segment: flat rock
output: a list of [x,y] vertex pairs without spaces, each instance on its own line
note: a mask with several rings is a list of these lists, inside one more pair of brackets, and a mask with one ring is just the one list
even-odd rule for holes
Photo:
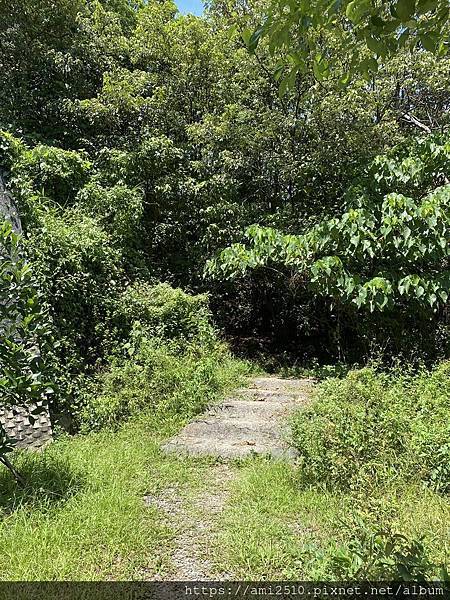
[[212,407],[189,424],[177,435],[166,442],[162,448],[167,452],[224,458],[239,458],[254,454],[265,455],[288,460],[295,458],[297,452],[289,444],[289,431],[288,420],[293,411],[308,401],[314,382],[310,379],[284,379],[272,377],[258,377],[251,380],[248,388],[237,390],[231,397]]

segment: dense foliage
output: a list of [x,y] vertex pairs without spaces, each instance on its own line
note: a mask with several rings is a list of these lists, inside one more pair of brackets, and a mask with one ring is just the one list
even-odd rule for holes
[[347,209],[343,214],[311,227],[302,235],[284,235],[273,229],[253,226],[247,230],[250,247],[237,243],[222,251],[219,256],[207,265],[207,274],[223,278],[231,278],[245,275],[251,269],[283,268],[293,287],[309,288],[311,294],[324,296],[332,302],[330,309],[346,310],[348,321],[352,313],[358,314],[358,309],[389,314],[399,324],[411,313],[417,319],[438,319],[443,314],[449,298],[450,280],[449,260],[450,252],[450,187],[447,176],[450,171],[450,143],[447,138],[429,137],[396,149],[386,155],[377,157],[371,166],[349,189],[344,197]]
[[[78,423],[90,383],[110,369],[119,370],[139,331],[149,355],[167,344],[166,353],[209,352],[217,337],[214,327],[259,347],[268,341],[300,360],[354,357],[360,359],[380,348],[388,355],[414,350],[416,357],[432,360],[448,353],[448,111],[450,62],[443,52],[426,52],[426,17],[432,14],[438,35],[444,31],[439,6],[416,6],[425,11],[411,35],[421,40],[412,53],[401,44],[386,55],[369,81],[357,69],[345,86],[339,79],[346,65],[335,65],[339,73],[319,81],[313,69],[305,69],[280,98],[278,78],[272,75],[284,54],[263,36],[250,54],[242,40],[268,7],[256,2],[249,12],[213,1],[205,17],[181,16],[173,3],[117,0],[25,2],[1,5],[3,18],[0,28],[2,95],[0,102],[0,166],[18,206],[24,230],[24,243],[39,294],[48,310],[54,346],[49,356],[57,378],[51,409],[58,418],[70,412]],[[233,281],[203,279],[204,266],[220,249],[240,241],[247,227],[256,246],[249,252],[239,245],[224,253],[225,274],[251,266],[270,266]],[[324,52],[341,56],[342,40],[334,28],[317,22],[325,34],[314,39]],[[363,13],[359,27],[366,27],[370,15]]]
[[[432,536],[426,536],[420,527],[414,535],[398,525],[401,497],[408,488],[413,495],[434,498],[448,494],[450,477],[449,468],[449,428],[448,421],[450,390],[449,365],[448,361],[430,371],[422,368],[418,373],[403,366],[386,373],[373,366],[350,371],[344,379],[329,378],[318,386],[311,404],[299,410],[292,420],[292,440],[299,453],[303,484],[321,490],[337,491],[351,498],[342,524],[345,543],[323,558],[327,575],[336,578],[373,579],[387,577],[398,580],[437,579],[447,581],[446,558],[438,559]],[[413,505],[409,500],[408,513]],[[412,518],[415,522],[418,516],[414,514]]]
[[191,416],[202,410],[212,398],[226,386],[227,381],[245,371],[245,364],[233,363],[227,350],[218,340],[212,324],[206,296],[201,295],[191,296],[166,284],[160,284],[153,287],[140,282],[125,289],[117,305],[116,319],[123,332],[123,339],[127,340],[111,360],[110,368],[84,384],[74,415],[76,424],[84,429],[94,429],[106,425],[115,425],[141,409],[151,407],[157,411]]
[[231,383],[237,382],[249,371],[245,363],[234,362],[224,347],[215,344],[206,351],[201,345],[195,344],[182,349],[176,344],[167,344],[162,341],[134,335],[132,345],[127,348],[129,356],[115,359],[107,371],[85,385],[78,412],[75,416],[83,431],[94,430],[106,425],[116,426],[132,415],[144,409],[151,409],[163,419],[164,414],[178,414],[186,418],[194,416],[206,408]]
[[[349,0],[337,1],[321,0],[313,2],[309,0],[271,0],[261,24],[255,31],[245,31],[244,38],[250,50],[255,50],[261,37],[268,37],[272,52],[282,49],[282,57],[275,71],[277,78],[282,79],[281,90],[294,83],[297,75],[311,69],[318,80],[322,80],[330,76],[330,72],[338,70],[342,72],[340,83],[345,86],[357,71],[369,79],[377,71],[386,58],[404,48],[412,49],[417,48],[442,55],[447,53],[449,38],[448,34],[449,6],[446,0],[385,0],[378,2],[371,0]],[[338,44],[330,44],[329,39],[332,35],[338,40]]]

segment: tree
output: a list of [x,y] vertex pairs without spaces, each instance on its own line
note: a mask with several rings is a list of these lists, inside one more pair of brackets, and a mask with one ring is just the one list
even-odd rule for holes
[[125,0],[41,0],[38,4],[32,0],[11,3],[6,0],[0,0],[0,83],[3,91],[0,103],[0,127],[14,129],[38,139],[57,140],[69,143],[73,139],[70,126],[63,118],[65,103],[77,98],[86,98],[95,94],[101,85],[103,72],[114,65],[127,63],[127,48],[126,35],[134,27],[135,9]]
[[450,184],[447,177],[450,167],[450,141],[448,137],[430,137],[402,146],[375,160],[363,177],[348,190],[346,197],[347,210],[341,216],[327,220],[299,235],[285,235],[272,229],[253,226],[246,231],[251,246],[237,243],[224,250],[207,265],[207,274],[220,278],[242,277],[250,270],[267,269],[283,269],[299,286],[308,288],[311,294],[327,297],[334,306],[346,308],[350,321],[360,311],[394,313],[399,320],[405,311],[418,317],[441,311],[447,306],[450,294]]
[[340,83],[345,86],[356,72],[370,78],[389,57],[395,55],[403,48],[426,50],[442,56],[447,52],[450,8],[448,0],[367,0],[272,0],[261,24],[256,30],[246,29],[242,35],[250,51],[254,51],[261,38],[267,38],[271,52],[281,53],[281,58],[275,70],[276,77],[281,80],[281,91],[293,86],[297,74],[312,70],[319,81],[326,79],[333,71],[341,74]]

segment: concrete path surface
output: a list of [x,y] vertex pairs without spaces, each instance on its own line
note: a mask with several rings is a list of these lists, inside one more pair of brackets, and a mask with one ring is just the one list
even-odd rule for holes
[[176,436],[167,441],[163,446],[164,451],[227,458],[237,458],[255,454],[269,455],[276,458],[294,459],[296,452],[288,443],[289,435],[288,419],[294,410],[309,400],[313,384],[312,379],[284,379],[273,377],[258,377],[251,380],[248,388],[238,390],[220,404],[212,407],[189,424]]

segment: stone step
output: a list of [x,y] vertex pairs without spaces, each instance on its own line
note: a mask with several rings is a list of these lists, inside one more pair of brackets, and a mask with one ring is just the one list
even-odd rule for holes
[[275,391],[291,391],[302,390],[307,391],[311,389],[314,384],[314,380],[310,378],[294,379],[285,379],[274,377],[256,377],[249,381],[249,388],[254,388]]
[[292,407],[290,403],[285,403],[267,400],[259,402],[254,400],[234,399],[230,399],[217,406],[211,408],[205,416],[226,414],[232,416],[244,417],[246,415],[252,418],[260,414],[265,419],[269,419],[276,416],[276,417],[288,415],[292,412]]
[[211,407],[203,414],[190,423],[176,436],[167,441],[162,448],[169,452],[230,458],[244,457],[252,454],[261,454],[291,460],[296,456],[296,451],[289,446],[289,416],[299,407],[307,402],[313,384],[312,380],[287,380],[270,377],[253,379],[249,384],[251,387],[239,390],[230,398],[224,400],[221,404]]
[[222,417],[212,418],[201,420],[196,420],[188,424],[184,429],[180,435],[180,439],[202,438],[226,440],[233,438],[242,439],[249,439],[258,435],[277,440],[280,436],[280,428],[275,423],[261,419],[249,420],[247,419],[224,416]]
[[237,399],[241,398],[246,399],[250,398],[254,401],[262,402],[268,400],[272,400],[279,403],[285,403],[289,402],[294,403],[299,400],[306,399],[307,395],[304,391],[292,392],[269,390],[264,390],[256,388],[243,388],[236,391]]
[[297,456],[296,450],[286,444],[275,443],[272,439],[261,439],[257,441],[247,440],[238,440],[230,439],[225,442],[195,438],[189,441],[189,444],[184,444],[179,441],[170,441],[163,447],[166,452],[202,456],[210,456],[222,458],[239,458],[252,455],[266,455],[275,458],[280,458],[291,460]]

